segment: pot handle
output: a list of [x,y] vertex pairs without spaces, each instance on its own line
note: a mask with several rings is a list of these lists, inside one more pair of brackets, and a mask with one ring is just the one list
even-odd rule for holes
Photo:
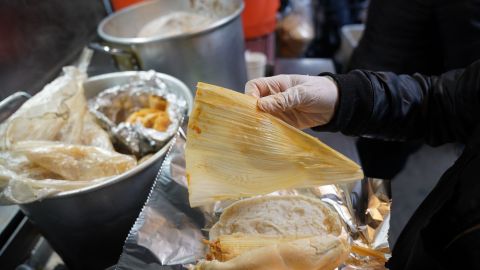
[[25,92],[20,92],[15,93],[0,101],[0,124],[4,121],[11,115],[27,100],[31,97],[31,95]]
[[139,62],[135,54],[129,50],[115,47],[100,43],[96,42],[90,42],[88,47],[96,51],[108,54],[116,58],[118,64],[120,69],[129,70],[140,70]]
[[113,47],[103,44],[101,44],[97,42],[92,42],[87,46],[90,48],[96,51],[102,52],[110,55],[121,56],[130,56],[133,54],[132,53],[124,49],[117,48]]

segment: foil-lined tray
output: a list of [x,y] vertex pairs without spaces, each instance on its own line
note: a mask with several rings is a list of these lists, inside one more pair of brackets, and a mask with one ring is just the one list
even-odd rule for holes
[[[180,123],[180,119],[184,114],[187,107],[187,102],[171,91],[155,71],[140,72],[126,84],[115,86],[104,90],[88,102],[89,109],[92,113],[99,121],[103,128],[109,132],[120,151],[133,154],[140,158],[147,154],[156,152],[163,146],[175,135]],[[128,123],[125,121],[129,115],[140,109],[148,107],[149,98],[150,96],[160,97],[167,101],[168,105],[166,111],[170,119],[170,123],[165,131],[160,131],[150,128],[146,128],[140,123]]]
[[[203,239],[208,239],[208,230],[217,220],[224,208],[235,201],[222,201],[206,207],[194,208],[189,207],[187,185],[185,173],[185,136],[183,132],[186,128],[186,121],[175,137],[175,141],[172,145],[162,165],[146,203],[129,234],[126,240],[122,254],[115,269],[186,269],[200,259],[204,258],[207,250]],[[273,196],[285,194],[300,194],[321,199],[335,209],[344,223],[344,227],[349,236],[352,251],[349,258],[339,269],[386,269],[384,265],[390,255],[388,237],[391,197],[388,182],[378,179],[366,179],[350,184],[321,186],[312,188],[279,191],[264,196]]]

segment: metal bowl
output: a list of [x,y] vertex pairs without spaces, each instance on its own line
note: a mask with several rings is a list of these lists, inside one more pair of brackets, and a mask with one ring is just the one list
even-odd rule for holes
[[[173,141],[171,140],[149,159],[133,169],[97,185],[75,190],[60,193],[41,201],[20,205],[22,210],[36,226],[71,270],[80,269],[103,269],[116,263],[121,253],[124,241],[131,227],[138,215],[144,203],[165,155]],[[113,86],[129,82],[131,77],[136,75],[138,71],[128,71],[101,75],[90,78],[84,84],[86,98],[91,98],[103,90]],[[192,95],[186,85],[174,77],[164,74],[159,75],[173,92],[184,98],[187,102],[188,113],[190,113],[193,102]]]

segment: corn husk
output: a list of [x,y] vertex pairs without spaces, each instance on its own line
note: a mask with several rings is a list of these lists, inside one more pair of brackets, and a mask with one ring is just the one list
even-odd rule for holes
[[[274,269],[305,270],[321,269],[328,270],[334,270],[348,257],[349,249],[346,239],[328,234],[295,239],[285,239],[273,237],[269,239],[263,237],[255,239],[255,235],[247,236],[249,241],[244,241],[240,239],[238,243],[232,242],[217,242],[219,248],[223,249],[227,252],[241,252],[237,256],[226,261],[214,260],[200,260],[198,264],[189,268],[197,270],[234,270],[257,269],[270,270]],[[267,240],[263,245],[260,240]]]
[[343,183],[363,178],[362,170],[358,165],[313,137],[304,133],[269,114],[257,110],[256,98],[223,88],[199,82],[197,86],[196,100],[188,126],[188,134],[186,150],[186,166],[190,204],[192,207],[212,203],[219,200],[232,199],[267,194],[277,190]]
[[[207,259],[212,260],[214,259],[220,261],[227,261],[253,249],[269,246],[282,243],[285,243],[300,239],[299,237],[291,236],[284,236],[284,237],[264,235],[252,235],[240,234],[236,234],[228,235],[222,235],[218,237],[215,241],[208,241],[209,250],[209,254],[207,254]],[[307,236],[302,238],[308,238]]]

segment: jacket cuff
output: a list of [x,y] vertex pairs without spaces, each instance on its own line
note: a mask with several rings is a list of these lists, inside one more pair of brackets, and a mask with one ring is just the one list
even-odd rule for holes
[[312,129],[319,131],[341,132],[348,135],[360,135],[366,126],[367,123],[371,116],[373,109],[373,101],[374,99],[373,90],[370,82],[364,74],[360,71],[353,71],[347,74],[341,74],[337,75],[329,73],[321,73],[320,76],[330,76],[337,84],[339,91],[339,102],[334,115],[330,122],[324,125],[315,127]]

